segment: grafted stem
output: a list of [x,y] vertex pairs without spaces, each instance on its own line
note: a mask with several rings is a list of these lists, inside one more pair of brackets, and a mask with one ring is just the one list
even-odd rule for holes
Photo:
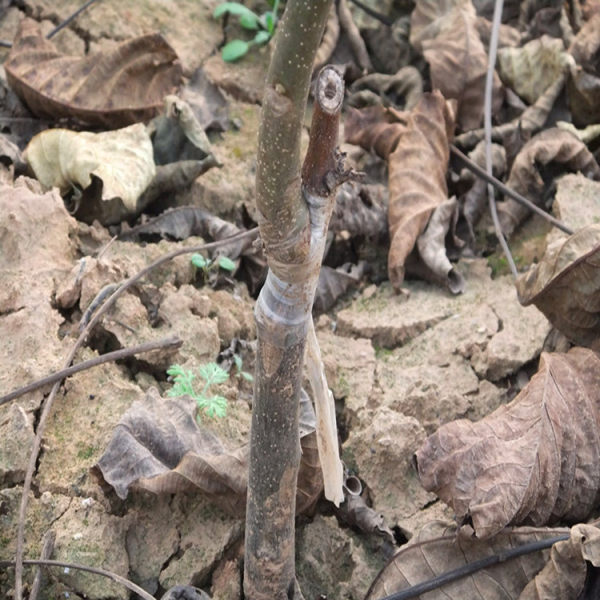
[[256,195],[260,218],[259,224],[270,270],[255,309],[258,335],[258,344],[250,444],[250,458],[246,524],[244,590],[247,600],[286,600],[296,598],[294,536],[296,485],[300,456],[298,412],[307,331],[324,248],[327,228],[335,199],[332,194],[343,170],[335,153],[344,80],[333,69],[323,69],[316,86],[324,92],[317,95],[309,149],[301,177],[299,153],[300,135],[312,65],[330,7],[331,1],[289,0],[279,31],[266,85],[259,138]]

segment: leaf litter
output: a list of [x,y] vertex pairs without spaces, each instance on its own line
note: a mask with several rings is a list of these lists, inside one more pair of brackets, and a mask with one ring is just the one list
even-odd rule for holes
[[[332,60],[345,72],[351,90],[346,115],[346,150],[368,174],[365,183],[344,185],[339,197],[315,305],[326,366],[341,418],[344,461],[364,481],[363,504],[346,506],[349,526],[389,533],[413,538],[414,547],[431,535],[422,526],[429,519],[453,514],[420,486],[409,460],[416,451],[426,487],[428,471],[443,463],[444,488],[428,487],[452,507],[462,528],[486,540],[466,540],[452,533],[432,572],[418,559],[399,557],[377,579],[390,594],[407,583],[392,572],[426,575],[448,571],[458,543],[470,563],[478,554],[465,549],[476,544],[485,555],[500,553],[530,533],[495,533],[510,523],[582,522],[594,507],[599,478],[593,469],[597,421],[593,400],[597,393],[594,223],[598,206],[581,216],[573,236],[550,238],[546,255],[526,256],[520,264],[539,261],[516,282],[487,276],[485,256],[494,251],[484,205],[484,183],[459,171],[448,153],[452,141],[467,151],[482,139],[483,85],[491,29],[489,4],[464,0],[441,3],[419,0],[413,10],[396,7],[379,22],[345,1],[332,10],[319,61]],[[8,195],[20,189],[0,219],[0,232],[11,279],[1,296],[0,328],[27,343],[9,346],[3,360],[20,364],[6,381],[11,388],[51,369],[82,314],[105,285],[116,285],[165,250],[246,231],[255,224],[251,205],[237,200],[251,196],[230,166],[238,160],[252,177],[252,155],[234,141],[253,125],[250,110],[221,93],[239,73],[240,97],[259,99],[242,64],[221,66],[214,56],[181,88],[181,68],[174,50],[150,29],[138,38],[120,39],[109,49],[79,57],[59,53],[25,18],[5,66],[9,82],[26,106],[0,115],[8,140],[0,160]],[[241,260],[236,275],[202,280],[184,255],[125,294],[95,333],[86,352],[103,352],[137,342],[164,328],[193,336],[176,356],[157,353],[67,384],[69,403],[54,410],[82,425],[65,429],[58,416],[50,425],[38,476],[42,498],[68,503],[77,488],[98,504],[92,514],[122,550],[133,509],[141,523],[163,509],[161,495],[146,497],[137,488],[174,491],[196,471],[184,449],[174,459],[144,454],[146,462],[175,470],[115,486],[133,491],[117,513],[114,496],[89,475],[114,437],[145,423],[158,436],[162,426],[179,436],[180,421],[147,413],[152,401],[171,409],[175,403],[164,400],[164,369],[174,362],[212,360],[235,340],[255,337],[249,292],[256,295],[267,268],[261,250],[249,237],[219,249],[220,255]],[[540,206],[551,205],[557,175],[567,169],[598,180],[597,111],[597,14],[549,8],[537,12],[507,4],[500,32],[500,59],[494,79],[493,138],[498,143],[495,175]],[[132,573],[153,565],[141,578],[153,593],[189,579],[207,587],[211,574],[240,538],[239,521],[222,518],[213,503],[243,513],[243,495],[212,474],[194,483],[226,490],[205,504],[190,505],[176,492],[177,529],[156,544],[161,558],[147,556],[128,533]],[[542,588],[549,597],[574,597],[585,592],[586,561],[597,566],[595,526],[580,524],[571,528],[571,539],[528,562],[517,582],[509,563],[494,567],[490,585],[510,579],[512,597],[533,598]],[[132,178],[133,163],[109,150],[68,150],[92,164],[82,174],[65,167],[65,138],[102,136],[130,125],[137,131],[132,154],[150,148],[143,179]],[[200,434],[223,460],[234,460],[247,432],[251,389],[237,379],[223,391],[235,408],[232,419]],[[368,543],[381,566],[387,545],[366,538],[341,545],[351,564],[347,597],[362,598],[377,569],[363,560]],[[120,400],[104,425],[90,437],[76,412],[97,420],[89,411],[108,374]],[[301,506],[322,512],[316,443],[302,443],[309,475],[300,483]],[[540,316],[533,329],[518,302],[535,304],[577,348],[541,354],[548,325]],[[472,458],[453,464],[440,450],[431,460],[419,446],[438,427],[423,448],[454,429],[473,431],[463,440],[451,437]],[[55,191],[44,194],[35,181],[13,178],[25,168],[18,152],[31,142],[24,156],[43,185],[68,191],[74,206],[95,208],[68,216]],[[13,404],[7,420],[0,409],[0,431],[10,436],[42,401],[39,392]],[[41,175],[32,136],[51,125],[64,127],[40,134],[64,175]],[[51,213],[47,238],[32,246],[43,226],[25,207],[46,206],[50,197],[69,227],[64,231]],[[208,168],[221,166],[223,186],[240,186],[233,203],[200,183]],[[511,200],[503,200],[500,209],[506,233],[516,233],[529,213]],[[65,576],[51,580],[53,594],[68,588],[97,599],[102,594],[85,579]],[[192,517],[211,550],[205,564],[181,535]],[[60,556],[76,553],[78,538],[61,518]],[[522,429],[522,444],[477,432],[515,430],[514,414]],[[16,517],[11,491],[0,490],[0,505],[12,525]],[[89,535],[84,509],[68,512],[72,525]],[[27,350],[32,342],[49,350],[41,369]],[[20,486],[23,457],[16,457],[7,479]],[[518,450],[520,466],[507,484],[507,457]],[[580,134],[550,127],[560,120],[588,130]],[[249,58],[249,73],[262,72],[265,57]],[[332,522],[315,517],[314,531],[331,532]],[[125,58],[141,66],[139,72],[122,73]],[[310,564],[312,547],[301,550],[299,564]],[[394,444],[394,428],[406,434],[403,445]],[[224,481],[242,472],[226,468],[220,474]],[[340,584],[323,579],[321,594]],[[115,199],[117,207],[103,212],[101,203]],[[116,560],[112,566],[127,576],[128,566]],[[109,246],[108,224],[120,238]],[[108,69],[107,80],[92,76],[99,68]],[[451,420],[465,416],[482,418],[478,423]],[[533,471],[533,463],[543,465],[547,478]],[[48,84],[38,76],[58,69]],[[367,597],[378,598],[385,589],[374,587]],[[140,124],[165,110],[147,129]],[[386,470],[373,456],[387,457]],[[118,451],[116,470],[127,455]],[[481,164],[481,146],[472,159]],[[34,324],[42,338],[27,332]]]

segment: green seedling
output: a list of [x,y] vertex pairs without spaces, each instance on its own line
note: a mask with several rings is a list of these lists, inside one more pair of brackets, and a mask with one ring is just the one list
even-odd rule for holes
[[237,354],[233,354],[233,358],[236,369],[236,375],[246,380],[247,381],[252,382],[254,378],[250,373],[243,370],[242,369],[243,362],[241,357]]
[[195,375],[192,370],[188,370],[177,364],[170,366],[167,373],[173,381],[173,386],[166,394],[171,397],[185,395],[191,396],[196,402],[198,409],[198,420],[200,420],[200,413],[204,412],[209,418],[222,417],[226,416],[227,402],[226,397],[216,394],[210,394],[210,387],[216,385],[223,383],[229,379],[229,373],[215,363],[211,362],[200,366],[198,369],[198,375],[205,381],[201,391],[197,392],[194,386]]
[[235,270],[236,266],[235,262],[226,256],[219,256],[214,259],[208,259],[197,253],[191,255],[191,262],[197,269],[201,270],[204,276],[204,280],[208,278],[210,271],[217,269],[222,269],[231,273]]
[[225,61],[232,62],[237,60],[242,57],[254,46],[265,44],[273,36],[278,19],[277,16],[280,0],[274,0],[270,3],[272,7],[271,10],[259,15],[238,2],[225,2],[218,5],[213,14],[214,18],[219,18],[227,13],[238,17],[240,25],[246,29],[256,31],[254,38],[249,41],[235,39],[226,44],[222,49],[222,56]]

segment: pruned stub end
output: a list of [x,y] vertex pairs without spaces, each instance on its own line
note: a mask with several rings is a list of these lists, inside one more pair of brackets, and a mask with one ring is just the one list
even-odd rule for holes
[[344,82],[342,76],[335,67],[328,65],[323,68],[319,74],[317,81],[316,98],[322,110],[330,114],[334,114],[340,110],[343,101],[344,93]]

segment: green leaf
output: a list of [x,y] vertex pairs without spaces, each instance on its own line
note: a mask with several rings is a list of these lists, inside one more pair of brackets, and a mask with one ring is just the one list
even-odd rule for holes
[[253,375],[247,372],[243,371],[241,371],[240,374],[244,379],[250,382],[253,382],[254,380]]
[[236,263],[229,258],[225,256],[221,256],[220,258],[219,256],[218,263],[219,267],[227,271],[232,272],[236,269]]
[[238,373],[241,371],[243,362],[241,357],[237,354],[234,354],[233,357],[234,362],[237,369]]
[[271,37],[273,33],[275,28],[275,15],[271,12],[267,12],[262,15],[261,20],[261,24],[263,28],[267,30]]
[[262,30],[264,31],[259,31],[254,38],[253,43],[254,44],[258,44],[258,45],[266,43],[270,38],[271,34],[267,31]]
[[247,29],[254,30],[258,29],[259,25],[259,21],[254,14],[250,17],[245,14],[239,17],[239,22],[241,26]]
[[213,18],[218,18],[227,13],[240,17],[239,18],[241,26],[251,29],[258,29],[259,23],[259,17],[253,11],[238,3],[234,2],[226,2],[217,6],[213,14]]
[[248,51],[250,46],[247,42],[240,40],[233,40],[222,48],[222,59],[228,62],[232,62],[240,58],[245,55]]
[[209,263],[208,262],[201,254],[194,253],[191,258],[191,261],[194,266],[198,268],[203,270],[207,268]]
[[198,372],[201,377],[205,380],[208,385],[214,384],[218,384],[223,383],[228,380],[229,376],[228,372],[215,363],[213,362],[202,365],[198,368]]
[[196,377],[192,371],[184,369],[182,366],[176,364],[171,366],[167,370],[167,374],[174,380],[173,387],[166,394],[171,397],[175,396],[188,395],[195,396],[195,392],[193,386],[193,381]]

